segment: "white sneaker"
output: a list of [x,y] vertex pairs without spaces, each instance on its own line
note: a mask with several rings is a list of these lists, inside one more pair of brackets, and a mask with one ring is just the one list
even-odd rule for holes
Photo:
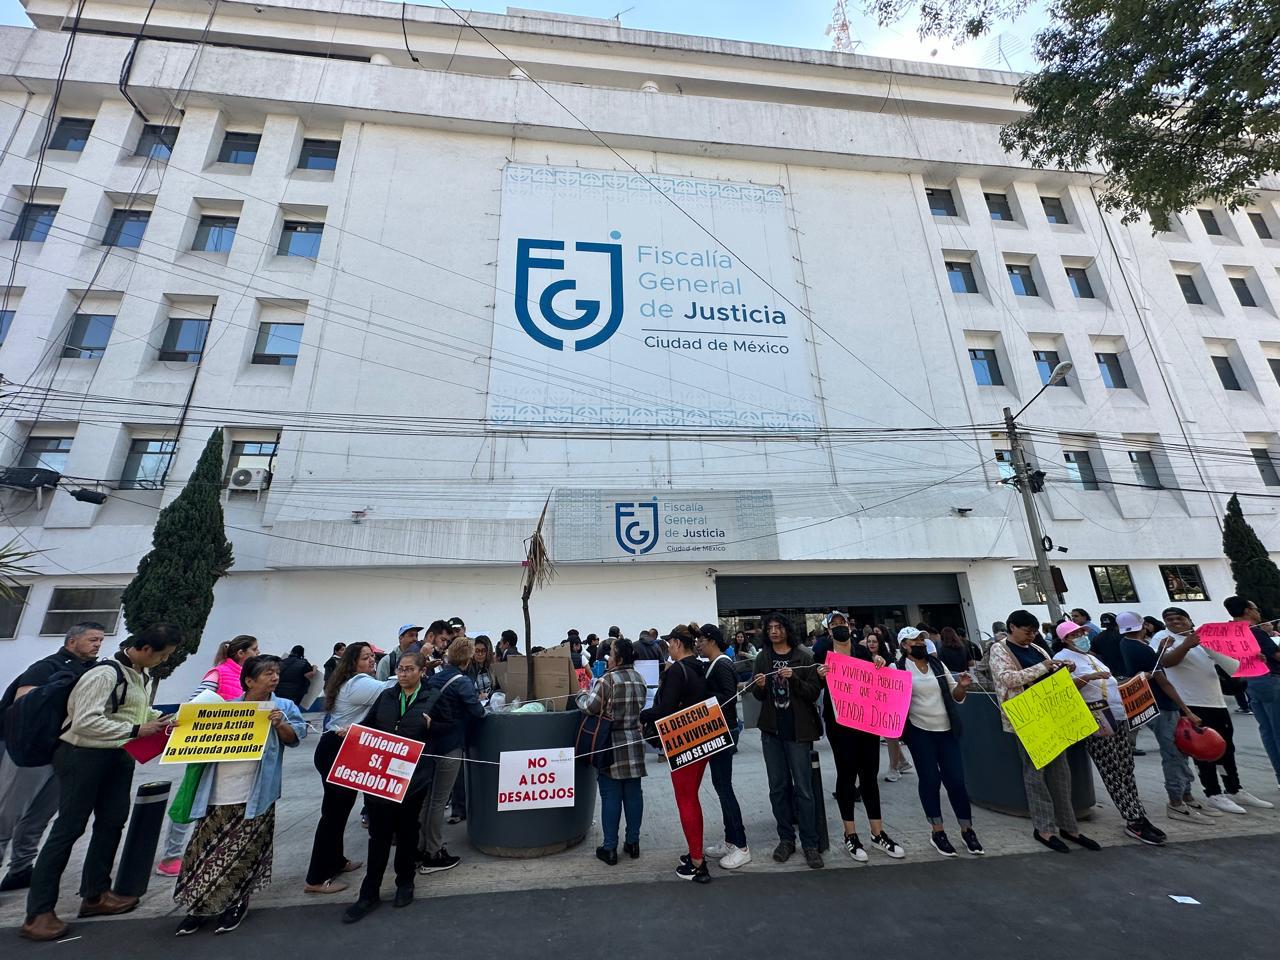
[[1225,813],[1242,814],[1246,814],[1247,811],[1230,797],[1224,794],[1218,794],[1207,798],[1207,804],[1212,808]]
[[1273,809],[1275,804],[1257,797],[1242,789],[1234,793],[1229,795],[1237,804],[1264,809]]
[[895,783],[901,779],[901,774],[899,770],[895,769],[890,769],[883,778],[885,782]]
[[739,868],[751,862],[752,857],[749,848],[745,847],[741,848],[731,844],[727,844],[728,852],[726,856],[719,860],[720,867],[727,870],[731,870]]
[[912,764],[908,761],[904,759],[898,769],[900,773],[905,773],[910,772],[913,768]]
[[705,856],[710,859],[714,859],[718,860],[728,856],[731,850],[736,848],[722,841],[714,844],[706,845],[704,849]]
[[1217,809],[1190,796],[1184,799],[1184,804],[1191,809],[1211,819],[1221,818],[1224,814],[1223,811]]

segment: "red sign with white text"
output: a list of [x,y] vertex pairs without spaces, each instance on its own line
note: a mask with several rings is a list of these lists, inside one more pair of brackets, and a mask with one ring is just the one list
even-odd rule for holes
[[326,778],[327,782],[398,803],[403,801],[410,781],[424,748],[421,742],[359,725],[352,724]]

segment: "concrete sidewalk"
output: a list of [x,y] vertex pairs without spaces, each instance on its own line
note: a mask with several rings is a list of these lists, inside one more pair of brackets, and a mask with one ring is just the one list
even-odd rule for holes
[[[600,838],[598,822],[582,845],[558,855],[535,860],[507,860],[482,855],[467,843],[465,824],[445,827],[447,847],[463,861],[454,871],[417,880],[420,898],[517,890],[580,887],[671,879],[678,858],[685,850],[665,763],[651,754],[644,784],[645,806],[640,859],[609,867],[594,857]],[[318,737],[311,735],[298,748],[286,750],[284,794],[278,806],[273,885],[253,899],[256,908],[323,902],[344,903],[354,899],[354,890],[330,896],[306,895],[303,884],[321,797],[320,782],[310,760]],[[870,864],[854,864],[843,852],[838,812],[830,795],[835,783],[834,763],[826,740],[819,742],[832,848],[826,856],[827,869],[866,869],[942,860],[928,845],[929,830],[919,805],[914,772],[895,783],[880,783],[886,830],[908,850],[906,861],[893,861],[872,849]],[[1204,826],[1167,820],[1160,762],[1153,735],[1144,731],[1138,742],[1149,754],[1137,759],[1137,778],[1150,818],[1174,843],[1235,836],[1280,834],[1280,810],[1250,810],[1247,815],[1225,815]],[[737,873],[775,873],[808,872],[800,856],[785,865],[774,864],[770,855],[776,840],[758,731],[745,731],[733,771],[754,860]],[[1280,792],[1252,718],[1233,714],[1238,761],[1244,788],[1280,807]],[[1034,841],[1030,821],[975,809],[975,826],[990,859],[1031,852],[1057,858]],[[1123,836],[1123,825],[1100,781],[1095,782],[1099,804],[1084,831],[1106,846],[1141,845]],[[134,917],[181,916],[171,898],[172,880],[156,877]],[[79,844],[63,882],[60,916],[74,920],[79,868],[87,838]],[[707,776],[702,791],[708,843],[721,838],[720,808]],[[26,892],[5,893],[0,904],[0,927],[14,927],[22,923]],[[364,860],[365,835],[354,812],[347,831],[347,856]],[[152,763],[138,768],[135,783],[174,778],[175,770]],[[868,832],[861,808],[858,823],[865,844]],[[735,876],[713,867],[717,879]],[[1163,855],[1159,849],[1144,848],[1155,859]],[[943,798],[944,815],[951,821],[951,811]]]

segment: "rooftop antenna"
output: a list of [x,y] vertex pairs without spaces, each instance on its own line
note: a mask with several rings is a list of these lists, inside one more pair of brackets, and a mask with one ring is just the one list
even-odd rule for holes
[[1007,71],[1018,72],[1011,62],[1010,57],[1016,57],[1028,49],[1026,41],[1010,33],[1001,33],[992,39],[988,47],[987,54],[983,63],[988,66],[999,66],[1002,62]]
[[612,18],[620,23],[623,15],[631,12],[637,8],[634,5],[615,14]]

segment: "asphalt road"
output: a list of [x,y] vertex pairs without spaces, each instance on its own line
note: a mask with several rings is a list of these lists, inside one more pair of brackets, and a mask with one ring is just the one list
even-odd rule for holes
[[[674,958],[681,956],[753,958],[909,955],[961,958],[1017,957],[1038,960],[1150,957],[1262,957],[1275,950],[1275,906],[1280,895],[1280,837],[1270,836],[1175,844],[1162,849],[1132,847],[948,861],[924,859],[872,872],[797,869],[784,875],[743,872],[702,887],[676,880],[557,890],[517,890],[499,894],[429,898],[430,879],[418,878],[419,900],[406,909],[381,908],[357,926],[338,922],[344,903],[252,910],[239,930],[219,937],[207,931],[178,941],[173,935],[174,919],[118,919],[75,923],[70,939],[53,945],[20,942],[14,929],[3,931],[5,957],[47,954],[62,959],[125,956],[138,960],[267,957],[421,956],[504,957]],[[1199,905],[1178,904],[1169,895],[1194,896]],[[625,861],[615,870],[625,878]]]

